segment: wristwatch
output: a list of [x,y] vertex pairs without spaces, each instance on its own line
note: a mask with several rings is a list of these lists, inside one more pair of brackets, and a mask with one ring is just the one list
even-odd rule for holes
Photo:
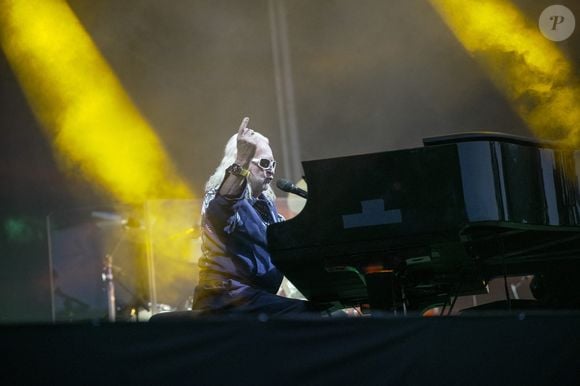
[[246,178],[250,175],[250,171],[237,164],[234,163],[226,169],[227,173]]

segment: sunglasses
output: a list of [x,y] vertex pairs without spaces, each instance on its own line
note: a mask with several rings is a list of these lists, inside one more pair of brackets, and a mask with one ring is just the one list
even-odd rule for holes
[[263,158],[261,159],[253,159],[252,162],[256,163],[259,167],[265,170],[271,169],[275,169],[276,165],[276,161]]

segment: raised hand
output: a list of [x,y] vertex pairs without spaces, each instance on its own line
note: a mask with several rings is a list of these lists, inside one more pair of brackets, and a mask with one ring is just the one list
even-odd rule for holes
[[265,137],[255,132],[251,129],[247,127],[249,122],[249,117],[245,117],[242,121],[238,131],[237,140],[237,158],[236,163],[242,166],[248,166],[254,156],[256,149],[258,143],[265,140]]

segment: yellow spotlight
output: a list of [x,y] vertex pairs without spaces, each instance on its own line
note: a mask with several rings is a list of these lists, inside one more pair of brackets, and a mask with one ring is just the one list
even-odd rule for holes
[[0,43],[33,111],[51,140],[62,166],[74,173],[81,172],[93,183],[103,188],[120,202],[134,204],[154,198],[185,198],[191,196],[190,190],[175,170],[160,141],[136,108],[66,2],[62,0],[0,0]]
[[487,71],[494,83],[504,94],[512,104],[515,110],[528,125],[535,135],[547,139],[561,139],[574,146],[580,145],[578,133],[580,120],[580,82],[569,62],[556,45],[542,36],[535,23],[529,22],[514,5],[504,0],[429,0],[465,48]]

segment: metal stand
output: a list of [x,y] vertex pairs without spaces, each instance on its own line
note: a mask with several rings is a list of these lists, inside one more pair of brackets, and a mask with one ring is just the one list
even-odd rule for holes
[[103,263],[102,281],[106,283],[107,296],[108,310],[108,322],[116,322],[116,307],[115,288],[115,284],[113,272],[113,257],[116,252],[124,239],[124,229],[121,231],[123,232],[119,238],[112,252],[105,255]]
[[106,283],[107,294],[108,310],[108,322],[115,322],[116,318],[116,308],[115,289],[113,273],[113,267],[112,263],[113,255],[107,254],[104,260],[104,264],[102,276],[102,280]]
[[51,319],[52,323],[56,323],[55,298],[54,270],[53,254],[51,218],[52,212],[46,216],[46,227],[48,247],[48,254],[49,276],[50,293],[51,311]]

